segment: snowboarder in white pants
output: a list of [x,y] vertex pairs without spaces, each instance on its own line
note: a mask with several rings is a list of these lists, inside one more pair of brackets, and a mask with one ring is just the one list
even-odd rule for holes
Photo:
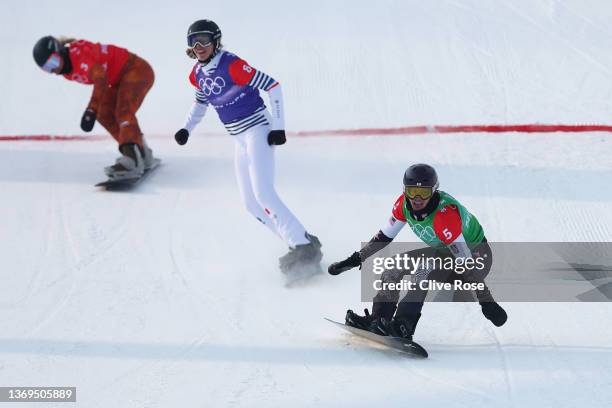
[[235,170],[240,191],[244,204],[249,212],[268,227],[292,248],[310,242],[305,238],[306,231],[300,222],[286,206],[279,197],[274,187],[274,146],[270,146],[267,141],[269,126],[261,125],[252,128],[240,134],[235,136]]
[[[221,43],[221,31],[215,23],[209,20],[198,20],[189,27],[187,39],[188,44],[187,55],[198,60],[188,77],[195,88],[196,97],[183,128],[176,133],[175,139],[181,146],[187,142],[190,134],[204,116],[210,104],[214,107],[225,127],[235,140],[235,169],[241,196],[248,211],[277,235],[290,247],[289,253],[280,258],[280,268],[283,273],[314,266],[318,269],[322,255],[318,238],[306,232],[305,228],[279,197],[274,187],[274,155],[275,145],[283,145],[286,140],[284,128],[282,94],[280,84],[268,75],[255,69],[237,56],[224,50]],[[268,93],[271,105],[272,115],[268,112],[259,92],[260,88]]]

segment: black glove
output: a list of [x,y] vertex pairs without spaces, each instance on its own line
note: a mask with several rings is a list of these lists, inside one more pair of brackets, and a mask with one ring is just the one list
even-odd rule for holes
[[481,303],[481,307],[483,315],[489,320],[497,327],[504,325],[507,320],[507,314],[503,308],[498,304],[494,302],[489,302],[485,303]]
[[82,130],[86,132],[90,132],[93,128],[96,120],[96,113],[95,109],[87,108],[84,113],[81,120],[81,124],[80,125]]
[[187,143],[189,136],[189,131],[183,128],[176,132],[175,137],[176,142],[180,145],[184,145]]
[[273,130],[269,132],[268,137],[268,144],[271,145],[281,145],[285,143],[286,142],[286,138],[285,131],[283,130]]
[[328,273],[332,275],[337,275],[355,267],[361,267],[362,261],[359,252],[354,252],[351,256],[346,259],[342,261],[331,264],[328,268]]

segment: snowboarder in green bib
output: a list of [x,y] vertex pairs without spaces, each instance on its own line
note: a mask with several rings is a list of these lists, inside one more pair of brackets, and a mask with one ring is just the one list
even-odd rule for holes
[[449,194],[438,189],[439,184],[437,174],[434,168],[426,164],[416,164],[409,167],[404,174],[404,192],[396,201],[387,224],[359,251],[342,261],[331,264],[328,270],[330,274],[335,275],[356,267],[361,267],[363,261],[389,244],[407,224],[426,245],[426,248],[410,251],[406,254],[413,258],[480,259],[480,267],[470,270],[464,274],[455,269],[448,270],[439,266],[423,265],[417,270],[409,272],[405,269],[389,269],[381,274],[382,283],[399,283],[407,273],[413,273],[413,281],[415,285],[398,304],[400,294],[399,290],[388,290],[386,285],[378,292],[373,301],[372,314],[365,310],[365,316],[360,316],[351,310],[347,311],[345,321],[347,325],[370,331],[379,334],[405,338],[411,340],[418,322],[427,292],[427,285],[418,284],[422,280],[450,282],[457,279],[469,283],[476,283],[480,289],[474,290],[484,316],[497,326],[503,325],[507,319],[507,315],[503,308],[495,302],[484,280],[492,265],[492,254],[479,221],[460,203]]

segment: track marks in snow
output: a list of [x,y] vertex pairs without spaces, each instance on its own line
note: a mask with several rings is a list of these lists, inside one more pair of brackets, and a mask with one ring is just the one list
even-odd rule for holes
[[[563,200],[556,200],[551,203],[552,212],[558,221],[565,236],[557,238],[559,242],[607,242],[612,241],[612,230],[609,222],[612,215],[610,212],[610,205],[606,203],[600,203],[570,202]],[[585,195],[592,188],[602,188],[585,181],[584,186]]]
[[612,70],[606,64],[602,63],[598,57],[594,56],[573,44],[571,40],[564,37],[557,33],[557,32],[544,29],[535,19],[522,11],[513,2],[506,0],[502,0],[506,7],[522,19],[535,28],[544,35],[556,37],[555,38],[563,43],[571,50],[604,72],[609,76],[612,76]]
[[512,377],[511,370],[509,366],[507,357],[504,349],[504,345],[500,341],[496,332],[496,329],[489,326],[487,330],[495,342],[495,346],[499,356],[500,360],[500,367],[503,373],[504,379],[506,385],[508,398],[512,407],[517,407],[515,399],[515,394]]

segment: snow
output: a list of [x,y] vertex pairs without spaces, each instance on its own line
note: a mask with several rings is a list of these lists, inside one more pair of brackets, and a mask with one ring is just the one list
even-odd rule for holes
[[[347,308],[361,310],[359,272],[353,271],[334,277],[325,275],[300,288],[284,289],[276,260],[287,248],[243,210],[233,173],[233,147],[229,136],[210,136],[222,129],[212,111],[186,146],[177,146],[171,136],[180,126],[194,95],[186,79],[192,62],[184,56],[184,33],[194,18],[209,17],[221,23],[226,46],[283,83],[289,130],[485,123],[609,123],[611,95],[612,6],[600,1],[483,2],[474,0],[429,2],[277,2],[219,4],[150,2],[139,4],[110,0],[92,17],[92,5],[75,1],[44,3],[7,1],[0,16],[0,40],[8,55],[0,68],[5,103],[0,105],[0,134],[80,134],[78,123],[91,89],[43,74],[31,61],[31,47],[38,37],[49,33],[66,34],[124,45],[152,62],[158,79],[139,116],[162,167],[135,192],[110,194],[93,188],[117,153],[113,140],[0,143],[1,278],[0,295],[0,386],[77,386],[78,407],[254,406],[387,406],[608,407],[612,399],[612,356],[610,320],[612,309],[608,303],[504,303],[510,319],[501,329],[493,327],[474,304],[427,303],[415,338],[431,352],[427,361],[409,360],[343,333],[322,318],[342,319]],[[459,198],[480,220],[490,241],[612,241],[612,194],[609,188],[611,139],[607,133],[547,134],[493,133],[354,137],[348,136],[294,137],[277,151],[277,187],[283,198],[310,230],[322,239],[325,264],[344,258],[381,228],[400,190],[403,170],[413,162],[429,162],[439,170],[442,188]],[[415,240],[407,230],[399,238]]]

